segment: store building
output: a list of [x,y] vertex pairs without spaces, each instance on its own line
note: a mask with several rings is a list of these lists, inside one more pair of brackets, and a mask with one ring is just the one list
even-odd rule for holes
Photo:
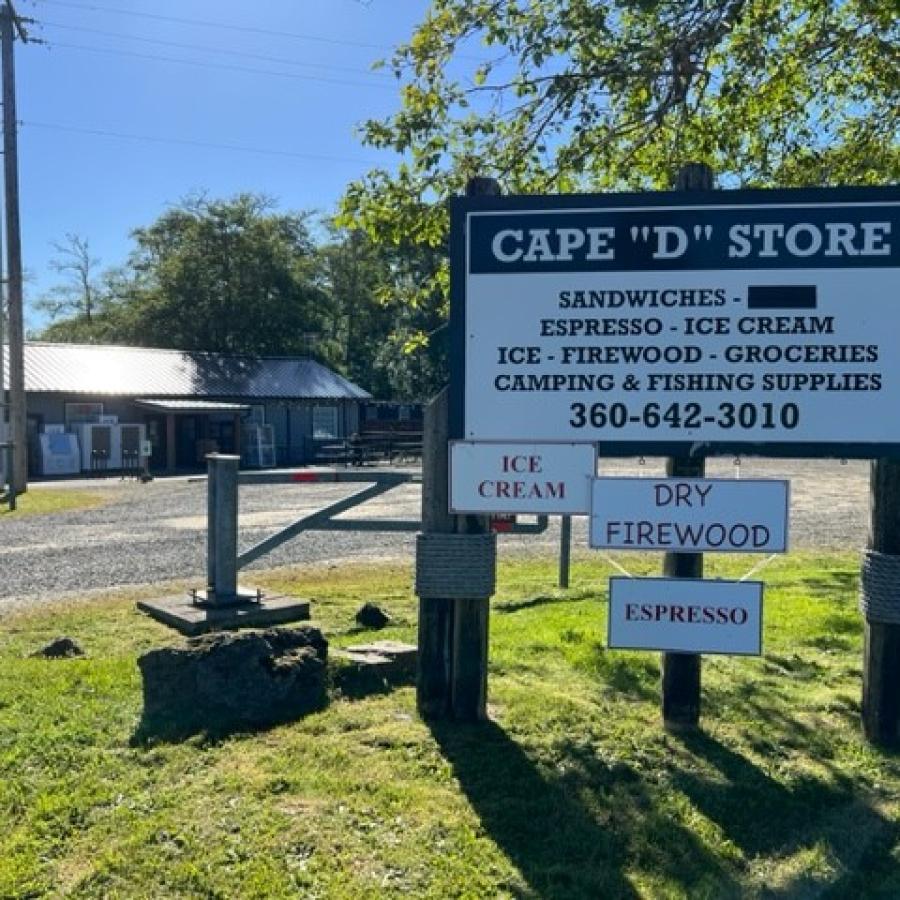
[[[366,391],[314,360],[300,357],[263,357],[102,345],[54,344],[30,341],[25,347],[25,372],[30,474],[43,474],[41,434],[84,433],[85,424],[143,425],[133,433],[149,443],[149,470],[155,474],[201,469],[207,452],[241,453],[245,465],[297,465],[313,461],[319,445],[346,437],[358,431],[361,404],[371,397]],[[94,450],[92,460],[103,458]]]

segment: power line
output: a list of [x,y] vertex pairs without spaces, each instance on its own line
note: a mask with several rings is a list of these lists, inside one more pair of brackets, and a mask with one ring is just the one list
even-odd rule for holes
[[45,20],[39,23],[43,26],[75,31],[89,34],[188,50],[192,50],[225,55],[272,63],[362,74],[371,74],[386,78],[386,73],[344,66],[301,61],[285,57],[276,57],[237,50],[230,48],[220,48],[204,45],[170,41],[79,26]]
[[64,42],[53,41],[46,44],[51,48],[69,49],[148,60],[180,64],[203,68],[210,68],[254,74],[261,74],[297,80],[303,80],[354,87],[377,88],[395,90],[395,84],[387,81],[380,83],[376,81],[357,82],[314,75],[286,72],[198,60],[194,60],[151,54],[145,54],[127,50],[95,47]]
[[[70,0],[40,0],[41,3],[85,11],[115,14],[177,24],[234,31],[244,34],[256,34],[265,36],[374,50],[384,53],[389,53],[394,49],[393,45],[369,43],[302,33],[261,28],[253,26],[171,16],[155,13],[121,9],[90,3],[81,3]],[[456,59],[479,62],[484,61],[482,56],[472,54],[458,53]],[[361,3],[366,8],[369,3]]]
[[184,139],[89,128],[28,120],[19,122],[20,126],[55,130],[80,134],[152,143],[160,143],[265,155],[316,161],[341,162],[357,165],[374,166],[378,165],[377,161],[364,159],[321,154],[312,154],[299,152],[198,140]]
[[118,9],[101,5],[72,2],[68,0],[40,0],[47,4],[88,11],[109,13],[180,24],[237,31],[245,34],[250,33],[274,37],[302,40],[345,46],[351,46],[382,51],[391,50],[389,46],[326,37],[301,33],[291,32],[241,25],[204,20],[177,17],[131,10]]

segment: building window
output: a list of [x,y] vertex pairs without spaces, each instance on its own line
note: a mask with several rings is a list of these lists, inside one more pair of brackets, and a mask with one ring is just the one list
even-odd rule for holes
[[103,412],[103,403],[99,402],[65,402],[65,422],[67,430],[73,425],[88,423],[99,423]]
[[338,437],[338,411],[336,407],[330,406],[326,407],[320,406],[314,406],[312,411],[313,439],[332,439]]
[[246,426],[249,425],[262,425],[266,423],[265,414],[265,406],[261,404],[252,404],[248,410],[242,413],[242,424]]

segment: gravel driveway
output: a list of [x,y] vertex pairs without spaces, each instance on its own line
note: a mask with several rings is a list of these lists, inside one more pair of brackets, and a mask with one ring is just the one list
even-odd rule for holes
[[[102,489],[110,501],[101,508],[17,519],[0,523],[0,610],[70,592],[188,578],[202,586],[205,580],[206,481],[158,479],[148,485],[127,482],[81,483],[85,489]],[[790,477],[792,494],[791,548],[852,549],[864,546],[868,523],[868,461],[779,460],[744,458],[739,468],[742,477]],[[355,484],[300,484],[277,486],[242,486],[240,494],[240,548],[248,547],[307,512],[318,509],[361,488]],[[289,564],[357,559],[412,558],[414,534],[305,532],[249,568],[268,568]],[[421,487],[407,484],[347,514],[343,518],[418,518]],[[558,545],[558,519],[553,519],[550,529],[541,536],[503,536],[501,546],[508,551],[552,552]],[[643,466],[636,460],[601,461],[602,474],[661,474],[663,460],[648,458]],[[731,459],[710,460],[707,474],[730,477],[737,471]],[[573,548],[586,547],[586,518],[575,519]]]

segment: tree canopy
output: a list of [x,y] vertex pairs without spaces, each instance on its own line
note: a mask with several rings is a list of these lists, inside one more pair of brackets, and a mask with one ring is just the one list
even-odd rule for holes
[[152,224],[133,231],[135,247],[124,269],[105,274],[101,288],[94,288],[94,315],[78,314],[49,327],[44,337],[126,342],[138,345],[239,353],[277,354],[303,351],[314,338],[322,348],[327,332],[326,300],[316,281],[316,256],[304,215],[274,213],[270,199],[246,193],[223,201],[194,196],[168,211]]
[[367,231],[378,240],[443,246],[447,229],[445,198],[462,192],[469,176],[494,176],[509,193],[665,188],[682,163],[693,161],[711,164],[722,186],[778,186],[889,183],[900,180],[900,21],[896,0],[452,0],[433,0],[424,21],[387,62],[400,83],[400,109],[387,119],[365,122],[361,134],[366,144],[403,154],[397,171],[375,170],[349,186],[342,203],[341,222]]
[[332,229],[331,241],[319,250],[324,280],[323,285],[330,298],[334,324],[332,331],[336,344],[342,348],[342,357],[334,361],[351,379],[365,385],[375,396],[407,400],[428,398],[439,389],[446,379],[446,342],[439,339],[433,342],[423,341],[422,336],[443,328],[441,291],[423,287],[432,283],[442,264],[442,255],[433,249],[404,242],[399,245],[375,241],[359,230]]
[[[428,248],[375,244],[364,232],[331,228],[324,243],[315,244],[305,215],[277,213],[269,199],[245,193],[228,199],[189,198],[149,225],[132,231],[135,247],[124,267],[98,272],[99,261],[88,254],[89,240],[73,234],[56,247],[59,256],[52,268],[64,279],[34,305],[50,313],[53,322],[39,334],[44,340],[107,343],[268,355],[311,355],[332,366],[381,398],[421,399],[442,384],[444,350],[439,341],[413,354],[407,352],[419,335],[441,327],[440,293],[422,294],[418,286],[429,281],[440,264],[440,255]],[[413,291],[423,300],[413,307],[404,301]]]
[[159,347],[162,341],[179,348],[229,352],[274,353],[295,352],[310,341],[306,336],[323,334],[325,323],[323,296],[314,283],[314,247],[303,215],[273,213],[271,200],[245,193],[229,200],[191,199],[160,217],[154,224],[134,231],[136,248],[129,263],[135,275],[135,294],[132,302],[137,319],[133,324],[135,339]]

